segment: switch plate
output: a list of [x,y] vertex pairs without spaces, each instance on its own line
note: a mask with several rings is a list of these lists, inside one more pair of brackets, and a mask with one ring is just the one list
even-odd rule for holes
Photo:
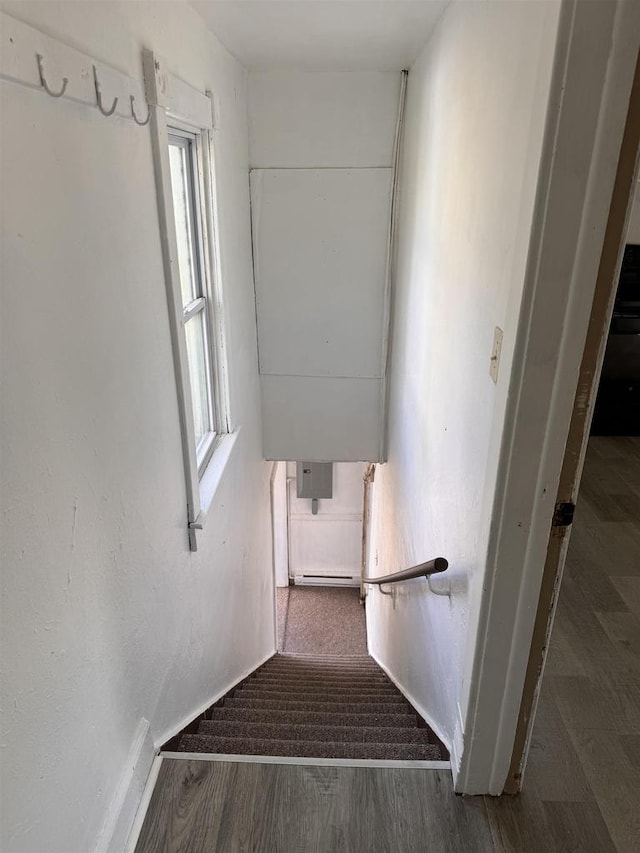
[[497,383],[503,337],[503,332],[498,326],[495,329],[490,361],[490,375],[495,384]]

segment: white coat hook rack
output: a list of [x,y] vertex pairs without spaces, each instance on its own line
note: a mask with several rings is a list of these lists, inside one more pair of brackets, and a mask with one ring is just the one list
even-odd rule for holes
[[41,85],[50,97],[58,98],[63,96],[66,90],[69,81],[67,77],[63,77],[61,88],[57,92],[50,88],[47,82],[44,69],[44,62],[42,54],[37,53],[36,55],[39,75]]
[[115,97],[111,106],[108,110],[103,106],[101,89],[98,77],[96,66],[93,64],[93,72],[97,106],[100,111],[105,117],[109,117],[115,112],[118,102],[118,97]]
[[136,114],[135,109],[135,97],[132,95],[130,95],[130,103],[131,113],[132,117],[136,124],[140,126],[144,126],[148,124],[150,119],[150,111],[147,105],[147,116],[145,120],[140,120]]

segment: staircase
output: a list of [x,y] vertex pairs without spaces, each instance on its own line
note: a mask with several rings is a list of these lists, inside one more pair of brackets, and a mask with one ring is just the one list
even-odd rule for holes
[[323,657],[287,654],[275,656],[231,691],[182,733],[167,744],[163,749],[177,752],[358,759],[435,760],[449,759],[446,748],[398,690],[370,657]]

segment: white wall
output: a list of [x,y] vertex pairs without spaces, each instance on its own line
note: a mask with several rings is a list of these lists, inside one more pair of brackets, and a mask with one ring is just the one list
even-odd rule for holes
[[262,72],[249,75],[251,187],[260,373],[262,377],[264,448],[266,458],[338,461],[370,460],[379,458],[381,422],[381,380],[384,360],[385,294],[394,133],[398,104],[400,74],[391,72],[309,73]]
[[[197,14],[184,3],[6,2],[5,11],[141,80],[141,48],[151,48],[166,59],[168,68],[201,91],[210,88],[219,96],[221,125],[217,140],[221,259],[226,305],[232,420],[241,430],[194,555],[187,550],[186,499],[149,130],[91,108],[10,83],[2,83],[4,245],[2,252],[2,700],[4,719],[2,770],[2,850],[83,853],[104,846],[122,787],[127,782],[127,756],[145,718],[157,743],[273,650],[272,577],[268,501],[269,470],[262,459],[250,237],[245,73],[206,30]],[[126,820],[113,844],[121,852]],[[149,764],[151,745],[147,737],[142,758]]]
[[[557,3],[454,3],[448,8],[409,76],[403,167],[390,400],[388,464],[376,468],[372,525],[372,570],[385,574],[440,555],[450,560],[451,598],[432,596],[423,580],[401,585],[393,608],[391,600],[372,590],[367,598],[369,647],[454,748],[454,761],[459,761],[470,666],[467,648],[475,642],[474,616],[480,604],[499,448],[530,233],[558,15]],[[489,359],[496,325],[505,331],[497,386],[489,378]]]

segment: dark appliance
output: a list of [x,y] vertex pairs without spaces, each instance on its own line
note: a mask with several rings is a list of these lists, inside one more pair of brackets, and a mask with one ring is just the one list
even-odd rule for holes
[[628,244],[625,249],[600,383],[598,391],[591,433],[595,435],[640,435],[640,245]]

